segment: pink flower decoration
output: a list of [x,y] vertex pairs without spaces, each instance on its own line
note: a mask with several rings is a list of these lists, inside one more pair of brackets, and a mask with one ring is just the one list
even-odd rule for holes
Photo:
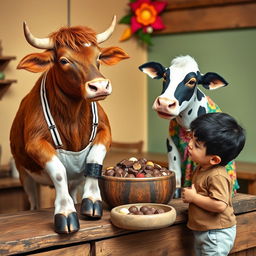
[[158,15],[164,10],[167,5],[167,2],[160,1],[142,0],[138,0],[138,1],[130,3],[130,6],[134,15],[132,16],[131,21],[131,28],[133,33],[142,28],[144,32],[150,31],[146,28],[151,27],[155,30],[160,30],[165,28],[165,26],[162,21],[162,20]]

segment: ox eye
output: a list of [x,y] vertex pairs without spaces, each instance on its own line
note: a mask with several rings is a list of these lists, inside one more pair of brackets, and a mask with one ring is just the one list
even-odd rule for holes
[[59,64],[65,65],[69,63],[69,60],[67,58],[63,57],[61,58],[60,58],[59,62],[61,63]]
[[185,85],[189,87],[189,88],[193,88],[196,84],[196,78],[191,78]]

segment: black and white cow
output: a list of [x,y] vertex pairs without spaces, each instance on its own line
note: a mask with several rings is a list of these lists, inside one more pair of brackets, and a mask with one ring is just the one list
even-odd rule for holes
[[[145,73],[150,77],[154,79],[159,79],[163,78],[163,87],[161,95],[156,98],[153,104],[153,108],[161,118],[167,119],[172,121],[175,119],[178,125],[185,130],[189,130],[190,124],[192,120],[201,115],[210,112],[218,112],[221,110],[212,102],[209,103],[209,98],[199,89],[197,85],[200,84],[207,89],[216,89],[227,85],[228,83],[219,75],[215,73],[209,72],[203,75],[200,73],[197,62],[192,57],[187,55],[174,58],[171,63],[171,67],[167,68],[156,62],[149,62],[140,66],[139,69]],[[173,136],[169,136],[167,141],[169,169],[174,170],[176,174],[176,184],[177,188],[181,187],[184,185],[182,177],[181,165],[184,158],[177,147],[177,142],[173,141]]]

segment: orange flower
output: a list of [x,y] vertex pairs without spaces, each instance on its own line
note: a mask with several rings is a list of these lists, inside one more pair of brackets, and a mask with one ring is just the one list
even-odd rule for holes
[[155,22],[157,16],[157,12],[153,6],[148,4],[149,3],[142,3],[140,7],[135,11],[136,17],[137,22],[143,24],[141,25],[147,26]]

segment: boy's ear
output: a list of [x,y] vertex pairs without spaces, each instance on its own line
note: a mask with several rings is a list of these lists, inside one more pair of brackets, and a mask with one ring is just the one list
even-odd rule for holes
[[216,165],[220,163],[221,161],[221,157],[217,155],[213,155],[212,157],[211,155],[210,162],[211,165]]

